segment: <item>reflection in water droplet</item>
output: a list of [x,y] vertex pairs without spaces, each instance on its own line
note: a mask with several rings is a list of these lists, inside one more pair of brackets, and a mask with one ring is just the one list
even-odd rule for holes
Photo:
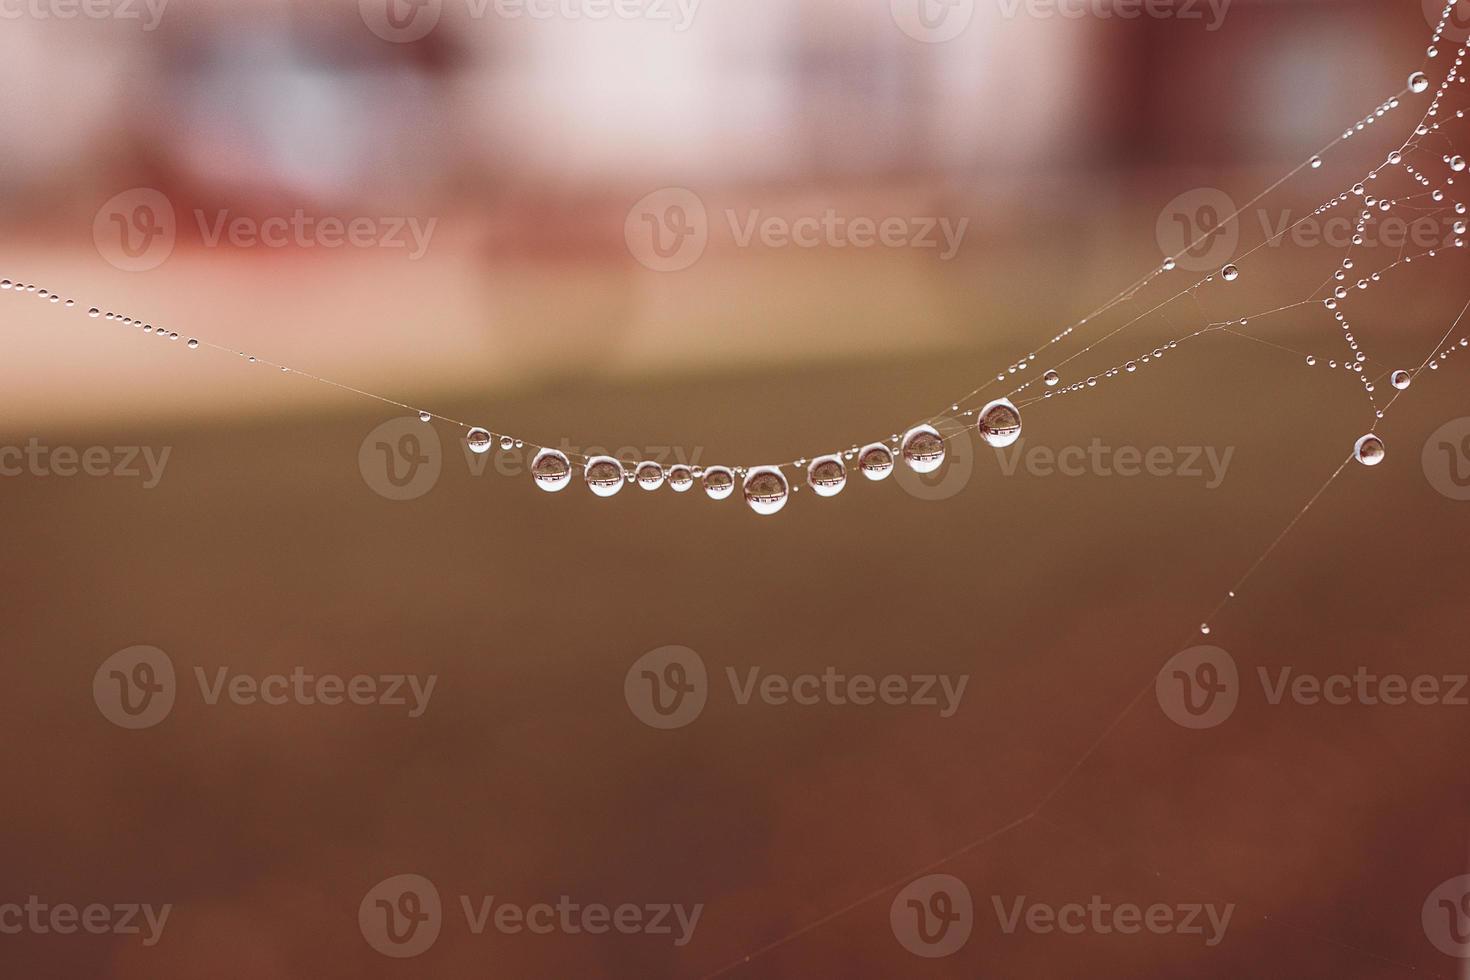
[[595,456],[588,460],[584,472],[585,481],[595,495],[606,498],[615,495],[622,489],[624,482],[624,471],[621,462],[611,456]]
[[1053,370],[1048,370],[1043,376],[1044,383],[1049,387],[1053,387],[1059,383],[1060,377],[1057,371]]
[[467,436],[467,444],[472,451],[477,454],[483,454],[489,451],[492,445],[492,437],[488,431],[478,426],[470,430]]
[[703,477],[703,482],[706,493],[712,500],[724,500],[731,496],[734,488],[734,479],[733,474],[727,467],[717,466],[706,470]]
[[1007,399],[1002,398],[991,402],[982,409],[977,426],[981,438],[992,448],[1004,448],[1014,444],[1021,434],[1022,422],[1018,409]]
[[894,457],[892,451],[882,443],[874,443],[865,447],[860,451],[858,459],[859,467],[865,478],[871,481],[880,481],[888,477],[892,473],[894,465]]
[[538,487],[547,492],[559,492],[571,484],[571,467],[567,457],[556,449],[543,449],[534,458],[531,468],[532,477]]
[[1407,370],[1395,370],[1391,376],[1391,383],[1393,387],[1399,390],[1403,390],[1409,388],[1413,378]]
[[821,497],[834,497],[844,489],[847,478],[846,467],[842,459],[835,455],[829,455],[813,460],[808,469],[807,482],[814,492]]
[[687,465],[677,464],[670,468],[667,479],[670,486],[676,493],[683,493],[691,489],[694,481],[692,470]]
[[1357,461],[1367,466],[1376,466],[1385,458],[1386,450],[1383,441],[1377,436],[1371,433],[1361,437],[1355,445],[1354,456]]
[[1409,90],[1416,94],[1420,94],[1426,91],[1429,87],[1429,80],[1426,74],[1421,71],[1417,71],[1409,76],[1408,83]]
[[1221,272],[1222,278],[1228,282],[1232,282],[1238,279],[1240,273],[1237,267],[1232,264],[1224,267]]
[[935,429],[928,425],[921,425],[910,430],[903,438],[902,456],[911,469],[918,473],[925,474],[933,472],[943,464],[945,456],[945,448],[943,440]]
[[638,464],[635,473],[636,481],[644,491],[655,491],[661,487],[665,478],[662,466],[656,462],[649,461]]
[[774,467],[756,467],[746,476],[743,487],[744,496],[747,502],[756,513],[763,516],[773,515],[783,509],[789,498],[790,489],[787,480],[780,470]]

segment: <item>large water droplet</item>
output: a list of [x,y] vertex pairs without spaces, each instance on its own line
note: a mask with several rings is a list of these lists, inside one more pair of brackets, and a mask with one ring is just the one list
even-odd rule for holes
[[1044,383],[1049,387],[1053,387],[1059,383],[1060,379],[1059,373],[1054,370],[1048,370],[1043,376]]
[[734,487],[734,475],[727,467],[717,466],[705,470],[703,480],[705,491],[710,498],[716,500],[723,500],[732,495]]
[[743,491],[747,503],[758,514],[764,516],[773,515],[783,509],[789,499],[790,489],[786,477],[777,467],[756,467],[749,472],[744,480]]
[[888,477],[892,473],[894,465],[894,457],[892,451],[885,445],[881,443],[874,443],[865,447],[860,451],[858,459],[859,467],[865,478],[871,481],[880,481]]
[[1371,433],[1363,436],[1355,443],[1354,456],[1357,461],[1366,466],[1375,466],[1382,462],[1386,454],[1386,449],[1382,440],[1377,436]]
[[933,472],[941,467],[945,458],[945,447],[943,439],[933,427],[928,425],[920,425],[908,431],[904,437],[902,444],[902,456],[911,469],[918,473],[925,474]]
[[654,491],[659,489],[663,484],[665,476],[662,466],[658,462],[647,461],[639,464],[635,471],[635,478],[640,487],[646,491]]
[[694,478],[692,470],[688,465],[676,464],[670,468],[667,479],[670,486],[676,493],[684,493],[693,487]]
[[1021,435],[1022,423],[1018,409],[1008,399],[1002,398],[991,402],[980,412],[977,427],[981,438],[992,448],[1004,448],[1014,444]]
[[842,459],[834,454],[813,460],[808,468],[807,483],[817,495],[824,497],[834,497],[844,489],[847,478],[846,466]]
[[584,472],[585,481],[595,495],[606,498],[617,494],[623,487],[625,480],[624,470],[620,461],[610,456],[595,456],[587,461]]
[[542,449],[532,461],[531,472],[536,485],[547,492],[559,492],[571,484],[571,467],[567,457],[560,451],[552,449]]
[[472,451],[477,454],[484,454],[492,448],[492,438],[491,433],[481,427],[475,427],[470,430],[467,436],[467,444]]
[[1429,89],[1429,80],[1426,74],[1421,71],[1417,71],[1409,76],[1408,83],[1408,87],[1410,91],[1416,94],[1421,94]]
[[1228,282],[1232,282],[1239,278],[1240,273],[1237,267],[1233,263],[1223,267],[1221,271],[1221,275],[1224,280]]
[[1391,376],[1391,384],[1395,389],[1402,390],[1409,388],[1413,378],[1407,370],[1395,370]]

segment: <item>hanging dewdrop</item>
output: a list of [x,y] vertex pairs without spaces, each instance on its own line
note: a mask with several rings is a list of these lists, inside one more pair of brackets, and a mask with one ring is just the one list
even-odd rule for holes
[[763,466],[751,470],[744,479],[743,490],[746,501],[754,512],[763,516],[771,516],[783,509],[789,498],[790,489],[786,478],[777,467]]
[[981,438],[992,448],[1006,448],[1015,443],[1021,436],[1022,424],[1019,411],[1009,399],[1001,398],[991,402],[982,409],[978,416],[977,427]]
[[823,497],[833,497],[840,493],[846,485],[847,475],[846,466],[842,458],[836,455],[829,455],[814,459],[808,468],[807,479],[808,484],[817,495]]
[[587,461],[584,472],[585,481],[595,495],[606,498],[616,495],[622,488],[625,481],[624,471],[621,462],[611,456],[595,456]]
[[543,490],[554,493],[564,490],[571,482],[571,467],[566,455],[556,450],[543,448],[532,461],[531,472],[536,485]]
[[902,440],[902,454],[906,463],[914,472],[922,474],[932,473],[942,466],[946,453],[944,441],[936,429],[928,424],[911,428]]

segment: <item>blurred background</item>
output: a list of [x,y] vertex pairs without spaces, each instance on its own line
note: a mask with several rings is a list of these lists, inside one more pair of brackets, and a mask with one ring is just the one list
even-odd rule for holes
[[[173,903],[164,938],[0,934],[0,973],[13,977],[824,976],[1460,976],[1420,921],[1425,894],[1466,869],[1465,708],[1269,705],[1255,671],[1463,673],[1466,505],[1428,477],[1439,428],[1465,415],[1465,352],[1422,377],[1382,423],[1386,465],[1345,471],[1218,620],[1209,612],[1328,478],[1391,395],[1384,371],[1420,366],[1464,306],[1464,251],[1401,267],[1350,303],[1376,398],[1366,398],[1340,325],[1316,301],[1345,253],[1313,244],[1265,249],[1062,369],[1070,386],[1214,322],[1248,316],[1256,342],[1217,332],[1168,350],[1164,363],[1027,410],[1029,444],[1230,449],[1227,480],[1009,473],[990,451],[957,439],[946,474],[850,486],[832,502],[803,491],[771,522],[696,494],[538,494],[516,449],[477,464],[452,425],[414,429],[435,476],[410,490],[370,472],[380,429],[405,411],[219,352],[214,344],[531,441],[706,464],[788,460],[881,438],[982,384],[1139,278],[1365,117],[1373,122],[1246,216],[1231,247],[1189,263],[1094,323],[1063,357],[1165,300],[1359,180],[1410,134],[1428,99],[1372,115],[1421,66],[1439,83],[1464,36],[1457,26],[1426,63],[1431,24],[1420,4],[1346,0],[1179,0],[1169,16],[1120,17],[1109,3],[1065,17],[1046,4],[673,0],[602,18],[572,0],[536,8],[449,0],[115,2],[69,18],[64,0],[26,0],[0,9],[0,276],[53,290],[76,308],[0,293],[0,444],[168,450],[160,479],[6,474],[5,636],[0,901]],[[965,706],[950,719],[918,708],[739,705],[721,685],[725,667],[969,675]],[[680,948],[654,936],[470,935],[458,895],[537,901],[704,903],[695,940]],[[434,673],[439,685],[423,718],[367,708],[206,704],[193,669],[260,675],[303,665],[315,673]],[[1096,893],[1117,901],[1238,903],[1228,939],[1003,933],[990,898],[1085,902]],[[1185,731],[1158,710],[1152,677],[1209,619],[1246,680],[1237,714],[1217,730]],[[637,658],[669,643],[698,650],[714,679],[708,708],[688,729],[656,732],[629,712],[623,678]],[[888,904],[912,876],[958,875],[975,895],[975,935],[952,957],[925,960],[894,941]],[[414,959],[382,957],[359,932],[358,903],[380,880],[412,872],[434,880],[446,904],[442,938]],[[166,650],[180,678],[173,713],[142,732],[110,724],[91,694],[99,664],[134,643]],[[1463,123],[1409,161],[1452,192],[1436,221],[1463,195],[1440,156],[1464,150]],[[172,341],[81,312],[94,306],[181,335]],[[1391,265],[1404,251],[1372,242],[1356,253],[1362,271]],[[894,243],[858,245],[855,223],[893,220]],[[786,241],[800,220],[827,222],[810,246]]]

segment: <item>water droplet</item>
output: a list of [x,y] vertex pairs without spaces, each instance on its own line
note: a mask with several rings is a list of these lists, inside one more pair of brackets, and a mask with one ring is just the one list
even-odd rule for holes
[[1375,466],[1382,462],[1386,454],[1386,450],[1383,441],[1377,436],[1371,433],[1361,437],[1355,445],[1354,456],[1358,462],[1366,466]]
[[1237,267],[1232,264],[1223,267],[1221,271],[1221,275],[1224,280],[1228,282],[1232,282],[1239,278],[1239,271]]
[[531,474],[537,486],[544,491],[554,493],[565,489],[571,482],[571,467],[567,457],[560,451],[553,449],[542,449],[534,458],[531,467]]
[[1206,623],[1202,623],[1200,627],[1200,631],[1202,635],[1209,635],[1211,632],[1211,627]]
[[1391,376],[1391,384],[1395,389],[1402,390],[1409,388],[1413,378],[1407,370],[1395,370]]
[[1171,271],[1175,269],[1177,264],[1174,258],[1170,257],[1165,259],[1162,266],[1164,271]]
[[706,470],[703,477],[703,482],[706,493],[712,500],[725,500],[732,494],[734,487],[734,475],[727,467],[717,466]]
[[746,477],[743,486],[744,497],[751,508],[758,514],[764,516],[773,515],[783,509],[789,499],[790,489],[786,477],[778,468],[765,466],[752,469]]
[[834,497],[844,489],[847,478],[846,467],[842,459],[835,455],[830,455],[814,459],[808,468],[807,480],[808,484],[816,494],[822,497]]
[[981,411],[977,425],[980,436],[992,448],[1005,448],[1016,442],[1022,432],[1022,421],[1018,409],[1007,399],[1003,398],[991,402]]
[[1309,355],[1306,359],[1307,366],[1315,366],[1318,360],[1313,356]]
[[1463,172],[1466,168],[1466,162],[1462,155],[1453,155],[1448,162],[1452,170],[1456,172]]
[[670,486],[676,493],[684,493],[693,487],[694,478],[692,470],[688,465],[676,464],[670,468],[667,479]]
[[658,462],[647,461],[639,464],[635,471],[636,481],[644,491],[654,491],[660,488],[664,482],[665,476],[662,466]]
[[90,308],[88,312],[88,316],[92,318],[96,318],[100,317],[101,313],[100,309],[96,308]]
[[476,427],[471,429],[467,435],[467,443],[472,452],[479,454],[483,454],[489,451],[492,445],[492,438],[490,433],[482,428]]
[[885,445],[881,443],[873,443],[863,448],[860,452],[858,458],[858,464],[861,471],[866,478],[871,481],[881,481],[890,475],[894,466],[894,456],[891,450]]
[[595,495],[605,498],[615,495],[622,489],[624,482],[624,471],[620,461],[610,456],[593,456],[586,464],[584,472],[585,481]]
[[1416,94],[1421,94],[1429,89],[1429,80],[1426,74],[1421,71],[1417,71],[1409,76],[1408,83],[1408,87],[1410,91]]
[[902,453],[904,459],[911,469],[918,473],[927,474],[939,469],[945,458],[945,445],[937,430],[928,425],[920,425],[908,431],[903,440]]
[[426,423],[430,422],[432,418],[431,414],[426,411],[421,411],[418,416],[420,421]]
[[1060,377],[1057,371],[1053,370],[1047,370],[1043,376],[1043,380],[1046,386],[1053,387],[1059,383]]
[[196,339],[192,338],[188,340],[187,345],[189,349],[198,349],[200,342]]
[[1320,156],[1312,156],[1310,163],[1311,169],[1318,169],[1322,166],[1323,162]]

